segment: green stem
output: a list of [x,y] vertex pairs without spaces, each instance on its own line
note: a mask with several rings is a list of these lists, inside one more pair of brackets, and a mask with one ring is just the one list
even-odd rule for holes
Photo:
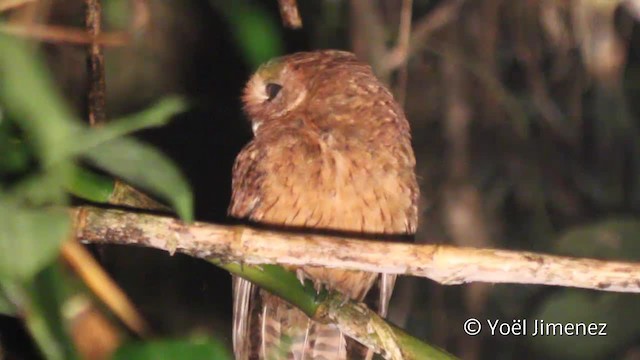
[[280,266],[274,265],[262,265],[258,266],[246,265],[235,263],[224,263],[219,260],[209,260],[215,265],[257,284],[262,288],[276,295],[299,308],[310,317],[314,316],[319,306],[318,297],[313,285],[310,281],[306,281],[303,287],[293,272],[288,271]]
[[73,176],[66,185],[67,190],[73,195],[86,200],[98,203],[108,203],[115,187],[115,182],[112,178],[98,174],[94,172],[78,166],[74,166]]
[[403,330],[393,325],[391,325],[399,346],[401,348],[406,360],[415,359],[449,360],[453,360],[458,358],[444,350],[432,345],[426,343],[410,335]]

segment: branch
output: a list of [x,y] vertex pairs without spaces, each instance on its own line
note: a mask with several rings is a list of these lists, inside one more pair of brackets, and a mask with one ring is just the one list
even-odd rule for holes
[[[100,45],[95,41],[89,46],[88,53],[88,70],[89,76],[88,111],[89,123],[93,126],[102,124],[106,122],[105,100],[106,96],[105,83],[105,68],[103,51]],[[85,0],[85,5],[86,9],[85,16],[85,23],[88,34],[95,38],[100,35],[102,24],[101,15],[102,17],[102,6],[100,0]]]
[[4,11],[19,7],[36,1],[37,0],[0,0],[0,12],[4,12]]
[[284,26],[294,29],[298,29],[302,27],[302,21],[297,7],[296,0],[278,0],[280,12]]
[[130,36],[124,32],[117,32],[102,34],[95,37],[90,36],[85,30],[53,25],[23,24],[0,24],[0,32],[12,35],[36,39],[45,42],[76,44],[89,44],[96,43],[105,46],[122,46],[127,44]]
[[351,49],[360,59],[370,64],[377,75],[384,83],[388,84],[390,79],[390,71],[382,72],[383,68],[383,62],[387,50],[385,42],[385,28],[380,14],[377,7],[376,2],[369,1],[351,0],[349,13],[351,18],[349,24],[351,35]]
[[457,15],[459,9],[465,1],[462,0],[454,0],[444,2],[436,9],[430,12],[417,22],[411,34],[408,44],[398,43],[398,45],[387,53],[382,63],[382,69],[385,73],[390,72],[402,66],[407,62],[409,58],[424,47],[425,43],[432,34],[446,25]]
[[246,279],[295,306],[301,310],[310,318],[317,322],[335,324],[345,334],[380,354],[386,359],[401,360],[429,359],[434,360],[452,360],[457,358],[441,349],[421,341],[386,321],[364,304],[356,302],[347,298],[341,293],[324,289],[317,291],[312,281],[308,280],[301,284],[295,273],[274,265],[251,265],[232,263],[224,263],[218,260],[211,260],[212,263],[236,275]]
[[68,241],[61,247],[61,252],[68,265],[70,265],[78,275],[93,292],[100,299],[131,329],[138,335],[143,336],[148,334],[148,327],[144,320],[124,293],[101,267],[98,263],[83,246],[74,241]]
[[[128,45],[132,40],[134,34],[148,25],[150,17],[147,0],[133,0],[133,16],[128,31],[117,31],[106,33],[100,31],[96,31],[97,17],[93,17],[97,12],[93,0],[87,5],[91,5],[91,10],[87,9],[86,20],[89,30],[49,24],[44,25],[31,23],[26,24],[22,23],[8,23],[0,24],[0,33],[4,33],[17,36],[36,39],[40,41],[61,44],[92,45],[98,45],[110,47],[118,47]],[[30,3],[38,0],[0,0],[0,13]]]
[[640,264],[634,263],[578,258],[501,250],[468,248],[443,245],[411,244],[380,242],[306,234],[300,235],[256,229],[244,226],[229,226],[201,223],[187,225],[176,219],[162,216],[130,213],[121,211],[83,207],[72,210],[77,238],[83,242],[138,245],[166,250],[171,253],[180,252],[196,257],[249,264],[272,264],[307,265],[426,277],[445,285],[473,282],[539,284],[593,289],[605,291],[640,292]]
[[[412,9],[412,0],[403,0],[400,16],[400,20],[399,33],[396,48],[401,52],[408,52],[411,31]],[[405,57],[400,67],[398,74],[398,79],[395,92],[399,103],[404,109],[408,76],[407,58]]]

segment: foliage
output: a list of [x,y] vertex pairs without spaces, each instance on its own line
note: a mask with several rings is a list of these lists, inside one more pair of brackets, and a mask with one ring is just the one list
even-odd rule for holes
[[[159,101],[141,112],[110,120],[106,126],[90,129],[69,109],[32,45],[0,34],[0,294],[0,314],[21,316],[43,355],[51,359],[76,358],[76,354],[69,338],[70,324],[63,312],[72,297],[88,292],[85,288],[71,286],[75,281],[60,271],[58,256],[60,247],[70,236],[70,220],[63,207],[69,205],[73,195],[87,201],[108,203],[115,187],[114,180],[103,173],[115,176],[132,185],[148,191],[168,203],[183,220],[191,221],[193,202],[190,186],[179,170],[158,150],[128,135],[142,129],[164,125],[175,114],[186,109],[186,101],[177,97],[169,97]],[[282,45],[277,24],[259,5],[221,2],[217,5],[228,15],[237,41],[245,53],[247,61],[254,66],[282,52]],[[231,358],[219,343],[192,339],[185,341],[177,340],[126,345],[115,358],[204,358],[227,359]],[[121,7],[107,7],[108,15],[124,14],[127,10],[124,2],[115,2]],[[119,18],[120,25],[124,25],[124,18]]]
[[70,218],[62,206],[69,204],[70,198],[68,193],[83,194],[92,201],[102,199],[113,181],[103,181],[103,187],[86,187],[87,181],[81,181],[92,173],[83,169],[83,163],[87,163],[150,191],[170,203],[181,217],[188,221],[192,219],[192,198],[189,186],[179,170],[160,152],[126,135],[136,130],[164,124],[175,114],[185,109],[185,102],[178,98],[168,98],[137,114],[115,120],[105,127],[91,130],[81,123],[66,106],[41,62],[27,44],[0,34],[0,115],[0,148],[6,156],[0,156],[0,294],[0,312],[23,314],[27,326],[45,356],[51,359],[74,358],[74,352],[61,311],[67,282],[56,267],[60,247],[70,234]]

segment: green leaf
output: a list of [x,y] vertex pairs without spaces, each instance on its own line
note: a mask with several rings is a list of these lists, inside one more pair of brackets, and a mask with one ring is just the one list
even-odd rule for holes
[[25,293],[29,298],[26,308],[26,325],[43,353],[49,359],[62,359],[69,360],[78,358],[77,354],[69,333],[69,327],[62,312],[72,293],[69,284],[70,278],[66,276],[60,262],[54,262],[39,273],[27,287]]
[[0,85],[0,101],[3,105],[3,111],[7,112],[26,133],[27,137],[33,141],[33,145],[40,159],[46,164],[61,159],[73,142],[69,141],[74,130],[73,117],[59,93],[54,90],[53,82],[42,63],[32,53],[34,48],[29,48],[26,43],[15,38],[0,34]]
[[33,139],[38,156],[46,166],[66,159],[101,143],[144,128],[163,125],[176,113],[185,109],[185,101],[178,97],[169,97],[160,101],[152,107],[141,112],[115,120],[105,127],[90,130],[85,132],[85,128],[70,111],[62,98],[55,88],[50,77],[45,68],[24,42],[0,34],[0,84],[0,100],[15,121],[27,134],[28,138]]
[[152,106],[140,112],[110,121],[106,126],[91,129],[74,141],[73,155],[79,154],[103,143],[145,128],[161,126],[169,122],[172,116],[186,109],[186,102],[182,98],[175,96],[171,96],[161,100]]
[[69,216],[65,211],[58,209],[44,209],[36,210],[18,205],[14,202],[0,199],[0,248],[0,278],[19,279],[27,279],[31,278],[55,258],[58,254],[58,250],[61,244],[67,237],[69,233],[70,221]]
[[[4,120],[0,118],[0,155],[0,176],[4,174],[15,174],[24,172],[28,169],[31,155],[27,146],[25,143],[17,138],[17,130],[9,120]],[[1,117],[1,108],[0,110],[0,115]]]
[[112,178],[98,174],[90,170],[78,166],[74,167],[73,176],[70,178],[65,187],[70,193],[82,199],[99,203],[107,203],[109,200],[115,186],[115,182]]
[[[23,137],[28,143],[13,143],[13,148],[6,149],[11,155],[6,158],[14,158],[8,169],[20,170],[25,164],[27,154],[20,155],[19,148],[25,146],[34,151],[34,155],[45,168],[63,158],[74,142],[69,140],[79,125],[73,121],[74,117],[66,106],[64,101],[55,89],[52,80],[38,57],[33,54],[34,48],[17,39],[0,34],[0,97],[0,101],[6,114],[5,119],[10,119],[23,131]],[[28,202],[32,204],[49,203],[63,203],[67,200],[61,187],[70,169],[65,162],[58,162],[54,170],[36,174],[28,179],[17,184],[17,188],[12,196],[21,202]],[[23,270],[30,268],[30,264],[38,263],[42,258],[39,254],[31,257],[18,267]],[[44,249],[49,249],[48,234],[42,241],[46,243]],[[12,235],[21,235],[27,232],[13,228],[20,232]],[[14,244],[23,240],[13,239]],[[31,249],[30,245],[25,245],[25,249]],[[0,273],[4,270],[0,262]],[[6,238],[7,232],[0,237]],[[12,212],[11,217],[15,217]]]
[[39,172],[26,177],[12,188],[9,196],[17,204],[21,204],[25,203],[31,206],[39,205],[66,204],[68,199],[63,186],[68,180],[70,165],[72,163],[64,161],[57,166],[51,168],[44,172]]
[[[172,116],[186,108],[186,103],[182,98],[173,96],[165,98],[149,108],[140,112],[113,121],[103,127],[85,130],[75,143],[72,156],[88,152],[96,147],[125,135],[145,128],[164,125],[170,120]],[[114,188],[114,180],[79,167],[74,167],[73,175],[68,179],[65,188],[74,195],[87,200],[102,203],[108,202]]]
[[[295,273],[277,265],[266,264],[262,265],[251,265],[235,263],[227,263],[213,258],[210,262],[234,274],[257,284],[264,289],[295,305],[309,316],[313,317],[318,308],[318,304],[317,297],[319,296],[311,281],[305,281],[304,285],[301,284]],[[326,296],[326,292],[321,292],[320,296]]]
[[148,359],[161,360],[165,359],[170,360],[176,359],[189,360],[229,360],[233,358],[220,342],[209,339],[195,340],[176,340],[150,341],[142,343],[134,343],[126,344],[119,348],[112,359],[115,360],[144,360]]
[[2,288],[1,286],[0,289],[0,315],[11,316],[12,316],[16,315],[17,311],[16,307],[15,306],[9,299]]
[[193,200],[190,188],[186,180],[180,171],[168,158],[152,147],[129,137],[124,137],[110,141],[89,149],[84,154],[85,158],[98,167],[133,184],[156,194],[170,203],[182,219],[186,221],[191,221],[193,216]]

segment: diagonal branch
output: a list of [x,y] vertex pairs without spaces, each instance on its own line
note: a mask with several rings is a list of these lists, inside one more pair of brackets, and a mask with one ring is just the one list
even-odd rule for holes
[[465,0],[452,0],[444,2],[437,8],[426,15],[416,23],[406,44],[401,42],[387,53],[382,63],[383,71],[390,72],[404,65],[410,57],[423,48],[431,35],[435,32],[451,22],[455,17]]
[[83,207],[72,210],[75,223],[75,235],[83,242],[138,245],[166,250],[172,253],[179,252],[201,258],[253,264],[269,264],[311,265],[426,277],[445,285],[473,282],[539,284],[593,289],[605,291],[640,292],[640,264],[634,263],[578,258],[502,250],[469,248],[439,245],[407,244],[371,241],[306,234],[301,235],[256,229],[244,226],[228,226],[202,223],[186,224],[174,218],[154,215],[130,213],[121,211]]

